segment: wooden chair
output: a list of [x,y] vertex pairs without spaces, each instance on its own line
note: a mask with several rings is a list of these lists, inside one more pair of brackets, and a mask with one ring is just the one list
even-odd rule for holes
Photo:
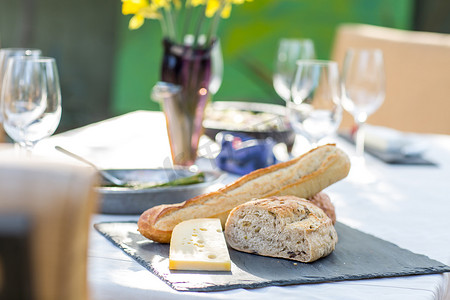
[[92,169],[81,166],[71,165],[37,157],[27,158],[16,158],[11,150],[2,145],[0,151],[0,299],[65,299],[88,300],[87,271],[87,249],[90,218],[95,209],[97,195],[94,188],[98,180],[96,172]]
[[[450,34],[444,34],[401,30],[361,24],[344,24],[337,28],[331,58],[339,63],[341,67],[347,49],[351,47],[356,48],[380,48],[384,54],[386,81],[386,97],[382,106],[367,120],[370,124],[390,127],[398,130],[422,133],[435,133],[450,134]],[[345,111],[341,128],[349,128],[353,123],[353,118]]]

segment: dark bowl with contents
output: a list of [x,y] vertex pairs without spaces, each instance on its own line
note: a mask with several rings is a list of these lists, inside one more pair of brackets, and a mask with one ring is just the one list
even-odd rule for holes
[[104,182],[97,190],[100,196],[100,212],[104,214],[140,214],[149,208],[157,205],[178,203],[208,192],[216,190],[222,186],[222,173],[214,171],[202,171],[204,179],[198,183],[182,185],[170,185],[162,186],[162,184],[183,178],[187,178],[196,175],[198,172],[193,172],[186,168],[173,168],[147,169],[127,169],[105,170],[105,171],[118,178],[125,181],[148,185],[157,184],[158,186],[143,188],[119,187],[111,186],[109,182]]
[[203,122],[204,131],[205,135],[214,140],[217,134],[223,131],[241,133],[248,135],[257,139],[261,139],[272,138],[276,143],[285,143],[289,151],[291,150],[295,140],[295,135],[287,119],[285,107],[280,105],[252,102],[218,101],[210,104],[206,109],[205,118]]

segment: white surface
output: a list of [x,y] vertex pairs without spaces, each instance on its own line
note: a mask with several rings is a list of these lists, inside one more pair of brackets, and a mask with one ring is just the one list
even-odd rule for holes
[[[440,167],[387,165],[370,156],[366,156],[368,167],[377,180],[373,184],[357,185],[345,179],[326,189],[336,207],[338,221],[384,239],[416,253],[423,254],[450,265],[450,201],[449,197],[450,161],[450,136],[428,135],[422,137],[430,146],[425,154],[426,157],[438,163]],[[92,300],[123,299],[292,299],[445,299],[450,274],[445,274],[339,282],[331,283],[250,289],[238,289],[222,292],[202,293],[176,292],[113,245],[93,229],[89,251],[89,278]],[[52,147],[56,144],[75,150],[105,168],[157,167],[170,164],[168,143],[165,134],[164,118],[161,113],[140,111],[56,136],[39,145],[39,153],[54,153]],[[95,215],[93,222],[128,220],[137,220],[137,216]],[[351,156],[355,153],[352,146],[339,139],[336,144]],[[215,168],[213,161],[201,160],[201,167]],[[217,151],[213,148],[206,147],[208,151]]]
[[156,168],[166,166],[171,166],[170,149],[165,127],[165,119],[163,113],[153,112],[138,111],[133,113],[127,114],[60,134],[52,137],[37,144],[35,149],[35,153],[40,154],[45,154],[52,153],[64,159],[74,160],[69,158],[53,149],[56,144],[83,157],[95,163],[98,167],[106,169],[111,168]]

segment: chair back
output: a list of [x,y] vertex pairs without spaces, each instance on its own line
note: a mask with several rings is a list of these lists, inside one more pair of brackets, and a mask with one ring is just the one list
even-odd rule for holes
[[[341,68],[347,48],[378,48],[382,50],[384,55],[386,82],[386,95],[384,103],[373,115],[368,117],[368,123],[375,125],[385,126],[404,131],[423,133],[435,133],[450,134],[450,34],[410,31],[360,24],[343,24],[337,28],[331,58],[339,63]],[[345,111],[341,128],[349,128],[353,123],[353,118]]]
[[15,158],[11,153],[4,154],[0,148],[0,299],[47,299],[52,300],[63,299],[84,300],[88,299],[87,275],[87,249],[90,218],[96,207],[96,195],[94,187],[98,181],[97,174],[93,169],[39,158]]

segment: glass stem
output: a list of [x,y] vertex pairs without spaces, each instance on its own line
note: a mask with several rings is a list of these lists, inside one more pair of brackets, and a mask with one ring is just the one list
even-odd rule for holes
[[364,129],[365,121],[360,122],[360,121],[357,120],[356,122],[357,126],[356,141],[356,156],[360,158],[362,158],[364,155],[364,147],[365,133]]
[[15,150],[19,157],[31,157],[33,146],[28,144],[24,142],[19,142],[21,143],[15,143]]
[[28,144],[24,147],[25,155],[25,156],[29,158],[30,156],[31,158],[32,154],[34,148],[34,144],[30,145]]

